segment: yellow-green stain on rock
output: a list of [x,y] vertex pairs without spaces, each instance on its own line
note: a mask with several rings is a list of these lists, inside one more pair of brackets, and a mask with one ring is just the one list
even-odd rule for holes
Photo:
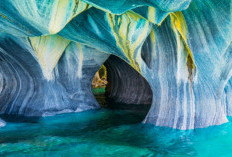
[[[129,64],[136,70],[139,72],[141,71],[141,68],[138,61],[137,60],[137,56],[135,56],[135,52],[136,50],[139,46],[145,39],[146,38],[149,27],[149,22],[139,17],[135,13],[131,12],[126,12],[125,14],[121,15],[115,15],[108,13],[107,15],[110,27],[112,28],[112,31],[116,41],[117,45],[122,51],[123,52],[125,57],[129,60]],[[138,24],[142,19],[143,21],[143,30],[139,30],[141,31],[137,38],[135,39],[133,38],[134,32],[137,28]]]
[[186,63],[188,70],[189,74],[189,78],[192,82],[194,71],[196,70],[195,67],[194,59],[191,51],[188,45],[187,36],[188,30],[186,22],[184,17],[182,13],[183,12],[175,12],[170,14],[171,21],[171,25],[174,32],[179,34],[180,36],[180,40],[182,40],[184,44],[185,48],[184,52],[186,52]]
[[58,62],[61,56],[68,45],[69,45],[70,41],[61,37],[57,35],[48,35],[50,36],[33,37],[29,37],[28,40],[29,40],[32,47],[40,65],[44,75],[48,80],[51,79],[52,76],[51,75],[54,68]]

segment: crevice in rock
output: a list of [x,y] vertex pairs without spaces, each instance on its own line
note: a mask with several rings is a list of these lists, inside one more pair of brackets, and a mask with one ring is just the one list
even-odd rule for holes
[[123,110],[140,111],[144,113],[144,118],[148,112],[150,108],[152,101],[152,91],[147,81],[135,70],[127,63],[118,57],[113,55],[111,55],[106,61],[104,64],[105,68],[106,66],[107,74],[107,80],[105,80],[107,83],[102,89],[98,88],[100,92],[96,92],[96,88],[92,89],[95,96],[95,97],[102,107],[106,107],[106,108]]

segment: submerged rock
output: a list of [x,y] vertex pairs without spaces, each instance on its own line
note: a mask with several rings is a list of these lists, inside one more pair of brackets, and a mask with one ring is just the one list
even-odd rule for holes
[[0,119],[0,127],[4,127],[6,124],[3,120]]

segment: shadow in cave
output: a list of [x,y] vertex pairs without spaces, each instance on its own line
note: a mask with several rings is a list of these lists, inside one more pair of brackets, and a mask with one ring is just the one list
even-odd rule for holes
[[36,116],[27,117],[27,116],[12,114],[1,114],[0,117],[1,119],[7,122],[20,123],[37,123],[39,121],[40,117]]
[[127,63],[123,60],[116,56],[111,55],[97,73],[94,77],[92,84],[92,90],[95,97],[98,102],[103,108],[107,108],[113,110],[121,110],[132,111],[137,114],[140,118],[138,122],[140,122],[144,119],[148,112],[150,108],[152,101],[152,91],[147,81],[134,69]]
[[[112,54],[95,76],[92,85],[92,90],[97,100],[103,109],[101,110],[92,110],[84,112],[76,113],[61,114],[49,117],[44,117],[40,119],[38,123],[25,123],[14,125],[14,127],[4,130],[5,129],[0,130],[0,144],[8,142],[15,143],[27,141],[32,142],[36,141],[42,137],[70,137],[74,139],[78,139],[82,142],[86,142],[99,143],[111,145],[128,145],[128,144],[141,147],[146,147],[146,144],[151,143],[149,136],[147,136],[147,131],[145,125],[136,125],[144,119],[150,108],[150,105],[152,101],[152,92],[150,87],[146,80],[123,60],[113,55]],[[24,120],[28,121],[29,120],[22,117],[21,121]],[[10,117],[3,117],[2,120]],[[13,118],[15,119],[19,120],[19,118]]]

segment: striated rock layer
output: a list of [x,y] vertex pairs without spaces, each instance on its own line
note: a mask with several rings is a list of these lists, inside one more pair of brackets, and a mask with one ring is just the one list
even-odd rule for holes
[[[162,27],[153,27],[153,30],[146,42],[150,42],[151,48],[147,51],[152,51],[151,68],[144,67],[144,72],[147,79],[150,84],[152,89],[156,88],[153,92],[153,104],[144,122],[152,123],[161,126],[170,126],[181,129],[188,129],[206,127],[212,125],[218,125],[228,121],[226,117],[229,112],[230,107],[230,103],[226,103],[223,98],[224,88],[231,76],[231,50],[230,46],[232,37],[231,22],[224,19],[230,19],[231,13],[226,12],[230,7],[229,0],[227,4],[214,1],[209,2],[205,1],[196,0],[190,4],[188,9],[175,15],[176,17],[171,16],[164,22]],[[204,9],[207,5],[211,9]]]
[[27,116],[41,116],[67,112],[74,112],[98,108],[99,106],[91,92],[91,81],[94,75],[106,59],[109,55],[100,53],[94,49],[72,42],[66,48],[58,63],[53,70],[49,79],[44,76],[37,57],[34,50],[30,47],[30,41],[25,38],[18,38],[6,36],[0,43],[0,57],[1,61],[0,78],[0,98],[1,102],[0,113]]
[[134,69],[121,59],[115,56],[111,55],[104,64],[106,66],[107,70],[107,79],[108,83],[106,87],[106,92],[107,98],[109,98],[112,102],[116,103],[135,104],[139,104],[139,105],[143,104],[148,105],[152,103],[152,92],[150,87],[146,80],[136,71]]

